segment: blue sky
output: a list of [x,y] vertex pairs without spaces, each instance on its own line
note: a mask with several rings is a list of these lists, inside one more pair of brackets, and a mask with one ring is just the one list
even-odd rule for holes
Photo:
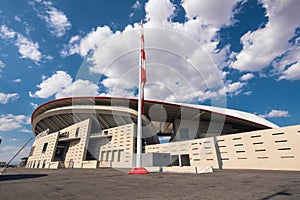
[[[0,136],[3,141],[0,147],[0,160],[8,160],[32,135],[30,121],[30,116],[37,106],[48,101],[68,96],[102,95],[128,97],[136,96],[139,37],[139,20],[143,20],[145,28],[147,63],[147,84],[145,88],[145,98],[169,101],[215,105],[211,99],[222,96],[224,105],[230,108],[257,114],[280,126],[300,124],[300,108],[297,104],[300,97],[300,54],[299,49],[300,39],[300,6],[297,0],[278,1],[266,0],[229,0],[221,3],[217,0],[158,0],[98,1],[94,0],[74,1],[11,0],[0,2]],[[28,154],[28,146],[21,156]],[[188,73],[194,69],[196,73]]]

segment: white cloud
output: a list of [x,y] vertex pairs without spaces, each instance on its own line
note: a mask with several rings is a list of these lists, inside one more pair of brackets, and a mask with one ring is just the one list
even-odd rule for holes
[[[185,35],[172,30],[162,29],[153,29],[149,28],[144,30],[145,34],[146,45],[149,44],[146,48],[147,60],[147,84],[145,88],[145,95],[149,99],[161,99],[171,101],[190,101],[202,94],[199,90],[204,92],[215,87],[220,87],[222,83],[222,78],[217,68],[211,60],[206,51],[198,45],[195,41]],[[138,70],[139,32],[136,24],[134,27],[127,27],[128,30],[113,36],[95,50],[93,56],[90,60],[95,64],[89,67],[90,71],[97,74],[103,74],[106,78],[100,83],[108,89],[107,94],[113,96],[121,96],[130,97],[134,96],[134,90],[137,86],[138,80]]]
[[18,37],[18,38],[15,44],[18,46],[19,50],[19,52],[22,56],[22,58],[28,58],[34,61],[40,61],[42,56],[39,50],[38,51],[39,47],[38,43],[34,43],[28,39],[23,36],[19,34]]
[[55,94],[66,87],[72,83],[72,79],[70,75],[63,71],[57,71],[57,72],[50,77],[50,78],[43,80],[43,82],[36,86],[41,89],[37,91],[34,94],[30,93],[30,97],[47,98]]
[[291,80],[300,80],[300,63],[297,62],[297,63],[291,65],[289,68],[282,72],[282,74],[279,78],[280,80],[284,79]]
[[22,129],[24,128],[23,125],[28,124],[30,124],[30,116],[20,115],[16,115],[9,114],[5,115],[1,115],[0,118],[0,131],[9,131],[13,130]]
[[[137,0],[136,1],[132,7],[131,8],[135,10],[138,10],[142,8],[142,3],[141,3]],[[129,16],[131,19],[133,17],[135,13],[133,12],[131,12]]]
[[284,54],[284,55],[279,61],[275,61],[274,60],[273,65],[276,71],[275,72],[280,75],[279,78],[279,80],[284,80],[282,79],[289,80],[300,80],[300,64],[299,66],[300,60],[300,46],[298,46],[292,48]]
[[23,81],[19,78],[14,80],[12,80],[14,81],[12,82],[19,83]]
[[240,79],[242,81],[247,81],[255,77],[253,73],[246,73],[248,74],[244,74]]
[[72,44],[78,41],[79,39],[80,41],[80,36],[79,35],[75,35],[77,36],[73,36],[70,40],[69,43]]
[[4,65],[3,61],[0,60],[0,69],[5,67],[5,63]]
[[242,36],[241,41],[243,48],[241,52],[236,55],[236,61],[232,62],[231,67],[243,71],[259,71],[266,67],[268,67],[276,57],[280,56],[286,52],[286,50],[296,48],[289,41],[293,36],[296,28],[299,27],[299,21],[300,15],[299,8],[300,10],[300,5],[297,0],[283,1],[261,0],[261,1],[266,9],[266,14],[269,20],[265,27],[257,30],[253,32],[249,32]]
[[21,22],[21,20],[17,15],[13,17],[15,18],[14,19],[19,22]]
[[231,83],[225,86],[225,89],[226,93],[227,93],[232,96],[233,95],[237,95],[241,93],[241,90],[243,86],[245,86],[246,83],[242,82],[233,82],[235,83]]
[[252,91],[249,91],[242,93],[247,96],[251,95],[252,93]]
[[142,6],[142,4],[137,0],[132,7],[134,9],[140,9]]
[[259,115],[262,117],[267,118],[284,117],[290,117],[289,113],[288,111],[278,110],[272,110],[268,113],[263,115]]
[[36,109],[38,106],[39,105],[32,102],[29,104],[34,108],[32,109]]
[[18,99],[20,97],[18,93],[9,93],[7,94],[0,92],[0,104],[6,104],[13,101]]
[[150,0],[146,3],[145,8],[146,14],[146,18],[151,27],[159,27],[167,25],[170,20],[174,15],[175,7],[169,0]]
[[[50,1],[41,1],[36,3],[40,4],[36,6],[39,8],[34,7],[34,9],[38,14],[38,16],[46,22],[48,27],[50,28],[50,32],[57,37],[62,37],[66,32],[68,30],[71,28],[71,24],[68,19],[66,15],[61,11],[57,10],[52,4]],[[35,4],[32,5],[35,6]]]
[[186,13],[186,17],[189,19],[197,18],[200,20],[202,24],[207,25],[212,25],[217,27],[221,27],[223,25],[230,23],[232,18],[233,12],[232,13],[233,8],[239,0],[227,0],[222,2],[221,4],[219,0],[209,0],[211,1],[203,0],[182,0],[182,5],[185,10]]
[[60,98],[74,96],[97,96],[98,94],[99,87],[95,84],[87,80],[83,80],[79,79],[74,82],[56,93],[56,98]]
[[[0,60],[0,72],[2,72],[2,69],[5,68],[5,63],[4,65],[3,61]],[[0,76],[1,78],[1,73]]]
[[3,39],[11,39],[16,38],[14,37],[18,34],[17,33],[10,29],[5,25],[2,25],[0,28],[0,37]]
[[[220,94],[218,91],[223,85],[224,74],[218,70],[223,68],[225,64],[218,64],[224,62],[229,48],[225,47],[222,51],[216,52],[217,41],[211,42],[219,28],[212,26],[204,26],[200,19],[191,19],[184,23],[173,23],[170,19],[174,16],[175,6],[168,0],[149,0],[145,6],[147,22],[144,25],[145,29],[147,62],[147,84],[145,90],[145,94],[148,99],[156,99],[174,101],[181,101],[190,102],[196,98],[203,101],[211,97],[216,97]],[[90,61],[95,64],[89,67],[89,71],[93,73],[105,75],[106,78],[100,83],[107,89],[106,93],[101,95],[132,97],[135,96],[135,91],[138,81],[138,70],[137,66],[140,28],[138,24],[128,25],[123,32],[118,31],[114,33],[106,26],[97,28],[82,38],[76,36],[71,39],[66,49],[62,51],[62,55],[68,55],[77,53],[85,57],[89,51],[94,52]],[[232,93],[232,86],[227,86],[231,88],[227,92]]]
[[98,94],[99,87],[95,84],[90,82],[87,80],[83,80],[79,79],[74,82],[73,81],[72,77],[70,75],[63,71],[58,71],[50,77],[45,79],[38,85],[36,86],[40,89],[39,90],[33,93],[29,91],[29,97],[41,98],[45,99],[55,95],[56,98],[68,97],[73,96],[93,96]]
[[53,60],[53,56],[49,55],[45,56],[45,59],[49,60],[47,61]]
[[[222,4],[216,1],[208,2],[187,0],[182,3],[188,17],[187,21],[183,23],[173,22],[171,20],[177,7],[168,0],[150,0],[145,4],[146,18],[146,22],[144,25],[146,54],[147,60],[147,83],[145,87],[145,97],[148,99],[157,99],[161,100],[190,102],[196,99],[202,101],[227,94],[234,95],[240,94],[245,83],[241,82],[229,83],[224,87],[223,81],[228,73],[222,71],[227,63],[227,58],[229,54],[229,46],[217,51],[218,40],[215,36],[223,25],[232,23],[232,10],[237,2],[232,0]],[[134,97],[138,82],[138,69],[140,28],[137,23],[133,25],[129,25],[122,31],[118,31],[113,33],[108,26],[98,27],[84,37],[76,36],[69,41],[69,45],[60,53],[65,56],[77,53],[85,57],[89,52],[93,52],[88,60],[93,64],[88,67],[89,72],[96,74],[106,76],[100,83],[107,91],[102,95]],[[214,13],[202,12],[210,9],[212,7]]]
[[28,58],[36,62],[41,60],[42,56],[41,52],[37,49],[39,49],[39,45],[37,42],[35,43],[30,40],[19,33],[15,32],[14,30],[10,29],[5,25],[2,25],[0,28],[0,37],[3,39],[11,40],[15,43],[13,44],[18,47],[18,50],[21,55],[21,58]]
[[26,133],[32,133],[32,130],[31,129],[27,129],[23,127],[22,129],[18,130],[19,132]]
[[68,49],[61,52],[63,56],[71,55],[77,53],[83,56],[86,56],[89,51],[97,49],[103,42],[113,34],[109,27],[107,26],[103,26],[105,27],[99,27],[95,30],[93,30],[83,38],[81,40],[80,36],[75,36],[70,39],[69,44],[67,47]]

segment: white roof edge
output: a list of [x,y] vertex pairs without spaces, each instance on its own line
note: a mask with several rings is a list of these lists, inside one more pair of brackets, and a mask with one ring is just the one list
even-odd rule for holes
[[[152,99],[148,99],[144,101],[147,101],[161,103],[171,104],[180,106],[180,105],[197,109],[209,111],[210,112],[217,113],[229,116],[243,120],[251,122],[265,126],[271,128],[278,128],[279,126],[261,117],[254,114],[242,111],[226,108],[217,107],[204,105],[200,105],[184,103],[172,102],[161,101]],[[102,96],[103,98],[108,98],[112,99],[114,98],[131,100],[127,98],[112,97],[108,96]],[[66,98],[59,99],[53,100],[54,102],[59,101],[67,99],[72,97],[68,97]],[[90,96],[86,96],[82,97],[75,97],[76,99],[83,98],[91,98]],[[44,104],[43,105],[37,108],[32,115],[34,115],[37,110],[41,108]],[[137,102],[137,98],[131,98],[132,100],[136,100]],[[93,96],[92,98],[96,98],[98,97]],[[51,101],[46,103],[47,104],[53,101]],[[97,96],[100,97],[102,97],[101,96]]]
[[226,108],[217,107],[211,106],[202,105],[188,104],[179,104],[185,106],[192,107],[209,111],[216,113],[218,113],[233,117],[252,122],[266,126],[272,128],[278,128],[279,126],[261,117],[254,114],[242,111]]

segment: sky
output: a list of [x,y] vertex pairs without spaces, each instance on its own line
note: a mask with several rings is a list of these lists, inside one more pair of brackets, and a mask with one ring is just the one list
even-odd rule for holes
[[[225,107],[244,111],[258,115],[280,126],[300,125],[300,106],[297,105],[300,98],[300,5],[297,0],[228,0],[221,3],[217,0],[133,0],[121,1],[113,0],[105,1],[89,0],[81,1],[65,0],[61,1],[27,0],[0,0],[0,137],[3,141],[0,145],[0,161],[8,161],[21,146],[34,135],[31,130],[31,113],[40,105],[51,100],[72,96],[104,96],[137,97],[139,48],[140,42],[140,21],[144,22],[147,81],[145,88],[145,99],[152,99],[183,103],[190,103]],[[16,160],[23,156],[28,156],[32,140]]]

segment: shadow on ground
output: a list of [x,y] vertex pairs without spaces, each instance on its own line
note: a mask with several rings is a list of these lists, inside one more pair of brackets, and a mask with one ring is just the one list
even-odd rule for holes
[[259,200],[267,200],[272,199],[278,196],[291,196],[292,194],[287,191],[289,190],[283,190],[285,191],[281,191],[271,195],[265,197]]
[[28,179],[38,178],[40,177],[49,176],[46,174],[2,174],[0,177],[0,181],[8,181],[13,180]]

